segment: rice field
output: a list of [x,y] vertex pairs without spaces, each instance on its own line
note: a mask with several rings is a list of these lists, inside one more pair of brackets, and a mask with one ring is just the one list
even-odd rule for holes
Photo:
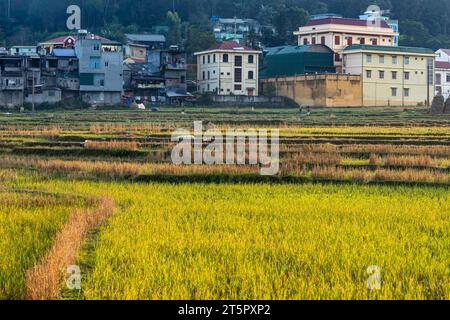
[[[344,109],[318,110],[308,118],[298,115],[295,110],[259,110],[213,109],[189,110],[183,118],[178,110],[167,109],[160,113],[102,111],[39,113],[33,116],[16,114],[0,115],[0,291],[0,299],[292,299],[400,299],[441,300],[450,298],[450,118],[428,115],[422,110],[397,110],[379,109],[378,113]],[[205,165],[179,166],[170,163],[171,132],[178,127],[188,128],[199,118],[223,131],[229,128],[280,128],[280,173],[273,177],[261,177],[258,166]],[[65,284],[67,263],[81,266],[81,290],[69,290]],[[367,268],[379,270],[380,289],[368,290],[368,281],[374,277]]]

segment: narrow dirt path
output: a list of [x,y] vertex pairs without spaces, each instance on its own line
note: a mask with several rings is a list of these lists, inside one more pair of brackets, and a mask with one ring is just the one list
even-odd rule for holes
[[26,299],[33,300],[45,300],[56,299],[60,290],[60,285],[64,277],[67,267],[76,263],[77,254],[90,231],[99,227],[107,217],[113,214],[116,207],[115,201],[107,197],[98,198],[97,204],[94,208],[74,210],[67,222],[55,237],[54,244],[45,257],[36,265],[26,272]]

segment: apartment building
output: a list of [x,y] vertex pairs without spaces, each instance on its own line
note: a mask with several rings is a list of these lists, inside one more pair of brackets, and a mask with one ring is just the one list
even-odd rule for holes
[[322,18],[320,17],[311,20],[303,27],[294,33],[298,38],[298,45],[319,44],[326,45],[334,51],[334,60],[338,72],[342,72],[342,55],[345,48],[354,44],[360,44],[388,46],[395,46],[395,37],[398,37],[398,32],[394,32],[385,20],[368,20],[344,18],[337,16],[326,16]]
[[435,84],[434,80],[435,76],[435,54],[431,49],[421,48],[363,45],[353,45],[346,48],[343,52],[343,72],[347,74],[356,75],[361,75],[362,81],[362,98],[361,105],[366,106],[406,106],[429,105],[435,94]]
[[234,41],[224,41],[214,45],[205,51],[195,53],[197,60],[197,69],[198,91],[202,93],[210,92],[219,95],[227,95],[258,96],[259,66],[259,55],[261,52],[245,46],[243,46]]
[[24,92],[26,85],[24,70],[25,70],[25,57],[5,55],[6,56],[0,56],[0,106],[11,108],[22,105],[24,102]]
[[436,61],[435,65],[436,69],[435,73],[436,89],[436,95],[443,95],[446,100],[450,97],[450,49],[440,49],[436,51]]
[[76,42],[75,49],[79,62],[80,92],[82,100],[89,104],[100,105],[109,105],[120,104],[123,86],[123,59],[122,46],[120,43],[108,40],[103,40],[87,33],[79,34],[79,38]]

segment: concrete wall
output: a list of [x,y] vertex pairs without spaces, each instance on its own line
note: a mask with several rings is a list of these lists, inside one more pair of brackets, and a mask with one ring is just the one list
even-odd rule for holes
[[330,74],[326,75],[306,75],[294,77],[271,78],[263,80],[263,92],[267,95],[267,86],[270,82],[276,87],[276,96],[280,96],[290,98],[300,105],[305,105],[317,107],[354,107],[362,105],[361,84],[361,76],[355,76],[336,74]]

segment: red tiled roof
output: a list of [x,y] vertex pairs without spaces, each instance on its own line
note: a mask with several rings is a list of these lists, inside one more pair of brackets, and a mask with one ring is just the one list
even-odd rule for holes
[[[326,18],[314,20],[310,20],[306,25],[307,26],[312,26],[330,24],[348,25],[353,26],[371,26],[371,21],[364,20],[358,19],[345,18],[329,17],[330,18]],[[386,21],[382,20],[378,22],[380,22],[380,27],[383,28],[390,28]]]
[[[77,39],[78,41],[78,36],[63,36],[59,37],[47,40],[42,42],[42,43],[51,44],[58,44],[63,43],[67,40],[66,39],[70,37],[74,39],[76,43]],[[95,40],[109,40],[105,38],[97,35],[94,35]]]
[[435,63],[435,67],[439,69],[450,69],[450,62],[442,61],[436,61]]
[[241,45],[234,41],[223,41],[215,44],[206,50],[204,51],[221,50],[234,50],[232,49],[242,48],[244,52],[245,51],[255,51],[255,50],[249,47]]

